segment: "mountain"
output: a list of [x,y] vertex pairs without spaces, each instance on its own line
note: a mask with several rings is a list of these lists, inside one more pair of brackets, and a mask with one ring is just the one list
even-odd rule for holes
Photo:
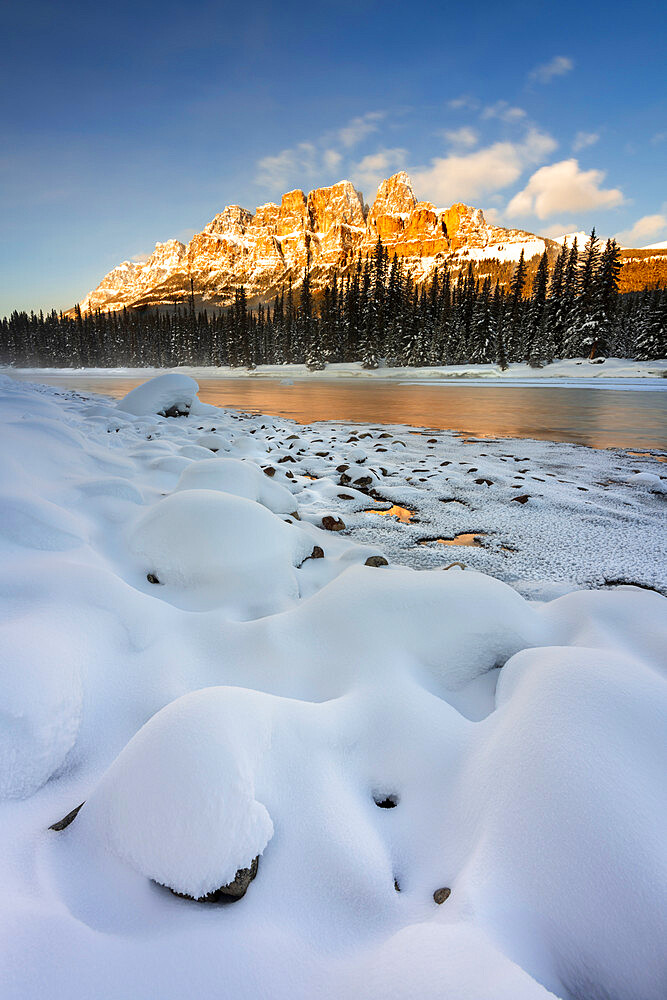
[[662,242],[657,242],[646,246],[641,249],[646,251],[655,250],[663,250],[667,249],[667,241],[660,241]]
[[224,306],[233,301],[235,290],[243,285],[250,303],[269,300],[292,281],[295,287],[301,283],[305,267],[309,264],[312,288],[316,291],[348,271],[357,255],[371,254],[379,236],[391,256],[396,252],[418,284],[429,278],[438,266],[490,259],[515,262],[523,249],[526,257],[558,250],[556,242],[524,231],[498,227],[486,222],[482,211],[458,202],[444,211],[429,202],[417,200],[408,175],[402,171],[381,182],[371,208],[348,180],[307,193],[297,189],[283,195],[280,204],[268,203],[251,212],[236,205],[228,206],[186,245],[176,240],[156,244],[154,253],[143,263],[124,262],[112,270],[80,304],[83,312],[174,303],[188,298],[192,287],[199,305]]

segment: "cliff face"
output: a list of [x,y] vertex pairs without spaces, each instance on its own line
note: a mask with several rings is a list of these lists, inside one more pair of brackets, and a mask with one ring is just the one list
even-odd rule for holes
[[481,211],[459,203],[440,211],[431,202],[417,201],[408,175],[401,171],[380,184],[371,208],[364,204],[363,195],[348,181],[311,191],[307,196],[300,189],[284,194],[280,205],[269,203],[258,207],[254,213],[235,205],[228,206],[186,245],[174,240],[156,246],[155,251],[144,264],[125,262],[114,268],[80,304],[83,311],[152,305],[180,301],[190,294],[191,281],[199,303],[224,306],[233,300],[234,290],[244,284],[250,302],[270,299],[291,280],[298,286],[309,263],[313,289],[324,287],[334,276],[344,274],[358,254],[371,254],[379,236],[390,254],[398,254],[417,282],[424,281],[443,263],[496,257],[502,260],[517,260],[522,248],[527,258],[556,244],[525,232],[488,225]]

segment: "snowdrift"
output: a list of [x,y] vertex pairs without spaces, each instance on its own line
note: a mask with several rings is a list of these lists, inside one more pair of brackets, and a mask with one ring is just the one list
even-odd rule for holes
[[[0,991],[7,1000],[43,997],[44,989],[74,998],[179,997],[216,989],[238,998],[427,997],[469,1000],[663,1000],[667,990],[663,942],[667,879],[664,721],[667,708],[667,599],[637,586],[581,591],[561,578],[523,583],[531,601],[506,583],[470,568],[468,550],[426,541],[426,569],[363,564],[395,536],[397,553],[414,526],[365,512],[377,503],[369,490],[418,510],[423,533],[427,495],[445,512],[432,531],[457,528],[450,497],[494,496],[499,524],[505,504],[522,529],[560,515],[554,500],[564,488],[545,478],[557,458],[563,479],[575,453],[566,447],[552,453],[520,441],[509,481],[532,461],[531,504],[515,504],[501,474],[509,443],[414,440],[383,429],[315,428],[219,411],[173,419],[158,414],[183,401],[185,388],[145,387],[146,408],[123,408],[2,381],[0,451],[7,476],[0,499],[0,580],[4,615],[0,631],[0,820],[3,838]],[[620,503],[651,516],[663,499],[661,471],[615,455],[591,459],[592,477],[605,465]],[[244,897],[234,903],[199,903],[166,890],[197,899],[228,885],[259,857],[259,868]],[[584,493],[557,524],[590,518]],[[327,510],[346,523],[340,532],[321,527]],[[83,802],[74,819],[60,830],[47,829]],[[423,485],[411,470],[431,458]],[[339,483],[350,470],[369,484]],[[459,462],[478,455],[473,476]]]

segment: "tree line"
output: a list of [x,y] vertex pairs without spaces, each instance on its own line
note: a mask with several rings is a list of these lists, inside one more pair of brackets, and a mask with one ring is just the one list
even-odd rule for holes
[[335,278],[317,296],[313,294],[309,265],[297,292],[289,285],[268,304],[249,309],[244,288],[237,288],[233,305],[222,311],[195,310],[194,297],[173,307],[82,314],[78,305],[72,315],[16,312],[0,322],[0,363],[24,367],[174,367],[180,365],[254,367],[261,364],[304,363],[315,370],[330,362],[360,362],[366,367],[494,363],[505,369],[510,362],[525,361],[537,368],[557,358],[612,356],[649,360],[667,357],[667,291],[661,287],[619,295],[620,249],[613,240],[602,246],[593,230],[584,248],[562,247],[552,267],[545,251],[532,275],[522,253],[507,284],[478,274],[472,262],[454,276],[446,266],[435,271],[430,283],[416,284],[396,254],[391,260],[380,239],[371,255],[356,260],[342,279]]

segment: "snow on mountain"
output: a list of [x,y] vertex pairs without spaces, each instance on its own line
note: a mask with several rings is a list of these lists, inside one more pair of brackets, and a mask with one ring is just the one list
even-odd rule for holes
[[588,239],[588,234],[582,231],[574,232],[555,237],[552,237],[554,241],[562,246],[571,247],[576,237],[579,248],[583,247]]
[[640,249],[647,250],[662,250],[667,249],[667,240],[665,240],[648,245]]
[[233,300],[235,290],[243,284],[250,300],[269,300],[289,285],[299,285],[309,263],[313,289],[323,288],[335,275],[347,274],[358,255],[372,254],[379,236],[390,255],[397,254],[418,283],[428,279],[439,265],[485,259],[518,260],[522,248],[527,258],[557,244],[524,231],[497,227],[487,222],[481,210],[459,202],[444,210],[429,202],[417,200],[407,173],[401,171],[381,183],[371,207],[348,180],[306,193],[297,189],[284,194],[279,205],[270,202],[251,212],[237,205],[228,206],[185,245],[174,239],[159,245],[145,263],[125,262],[113,269],[81,303],[82,312],[184,301],[193,289],[200,304],[226,305]]

